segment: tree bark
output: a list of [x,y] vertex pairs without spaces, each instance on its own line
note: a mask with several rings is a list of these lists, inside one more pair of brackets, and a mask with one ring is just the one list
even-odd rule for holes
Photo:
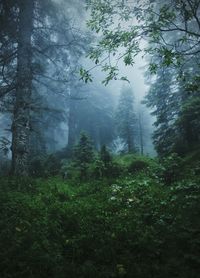
[[17,74],[16,95],[14,111],[12,129],[12,173],[17,176],[28,176],[28,163],[29,147],[30,125],[30,106],[32,90],[32,71],[31,67],[32,59],[32,48],[31,41],[33,30],[33,22],[34,4],[34,0],[20,0],[19,3],[20,8],[19,15],[18,47],[17,58]]

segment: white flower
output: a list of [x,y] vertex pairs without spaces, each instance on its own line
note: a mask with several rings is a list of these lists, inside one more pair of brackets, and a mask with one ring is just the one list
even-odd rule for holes
[[114,200],[116,200],[116,198],[117,197],[113,196],[109,199],[113,201]]
[[117,185],[118,184],[113,184],[112,186],[112,190],[113,192],[117,192],[117,191],[121,190],[121,186]]

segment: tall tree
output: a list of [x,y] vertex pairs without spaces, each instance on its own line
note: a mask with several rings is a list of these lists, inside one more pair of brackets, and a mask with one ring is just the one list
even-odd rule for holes
[[[199,140],[198,126],[195,120],[198,115],[199,99],[198,89],[199,79],[200,27],[200,4],[199,0],[192,1],[188,0],[174,1],[170,0],[164,1],[147,0],[141,1],[124,1],[120,0],[110,1],[102,1],[88,0],[88,6],[91,11],[91,17],[89,21],[89,26],[94,30],[101,35],[98,43],[91,52],[90,58],[105,71],[107,71],[107,75],[105,81],[106,85],[112,79],[121,79],[126,80],[126,77],[120,76],[120,72],[118,66],[118,61],[122,59],[126,65],[132,65],[134,62],[134,57],[142,51],[146,55],[152,58],[149,63],[149,69],[151,73],[157,73],[156,81],[154,80],[147,98],[148,105],[154,109],[153,113],[157,118],[155,123],[156,127],[154,135],[154,140],[157,151],[161,154],[165,154],[173,151],[177,151],[180,146],[187,145],[191,147],[193,143],[197,144]],[[82,76],[86,78],[91,77],[90,71],[82,71]],[[193,73],[188,75],[187,72],[191,73],[191,67],[194,68]],[[148,44],[141,43],[146,40]],[[192,87],[193,82],[197,85]]]
[[126,142],[128,150],[128,152],[133,152],[136,150],[135,145],[136,124],[136,116],[134,110],[134,99],[133,92],[131,88],[122,88],[121,93],[116,114],[116,123],[119,134],[122,139]]
[[[69,134],[73,139],[72,143],[77,140],[80,133],[83,130],[87,132],[93,141],[96,149],[100,149],[101,145],[106,144],[106,145],[110,144],[113,139],[114,135],[114,121],[113,117],[114,111],[114,99],[110,92],[103,87],[105,86],[99,86],[95,84],[90,85],[92,86],[81,86],[78,88],[72,88],[71,111],[69,120]],[[68,148],[70,145],[68,143]]]
[[[165,155],[171,152],[176,152],[180,154],[183,154],[199,143],[199,131],[197,123],[198,119],[199,95],[198,91],[199,77],[199,70],[198,66],[199,60],[199,55],[190,58],[190,60],[185,62],[180,68],[162,67],[162,61],[160,61],[160,67],[157,71],[156,76],[150,86],[150,89],[146,97],[146,104],[153,109],[152,115],[156,116],[155,129],[153,136],[155,147],[159,155]],[[154,59],[161,59],[154,54]],[[174,40],[172,36],[170,40]]]
[[[22,1],[2,0],[0,4],[0,9],[1,15],[0,19],[2,26],[0,33],[0,66],[3,74],[0,78],[0,93],[1,101],[11,101],[11,105],[9,111],[13,120],[12,129],[12,170],[15,175],[28,175],[28,154],[30,150],[29,138],[32,130],[31,123],[36,115],[39,108],[39,102],[35,106],[35,99],[39,99],[44,96],[44,88],[47,88],[48,97],[45,96],[46,103],[41,105],[45,110],[49,107],[49,93],[60,96],[60,104],[59,108],[64,107],[66,102],[71,98],[68,96],[67,85],[69,79],[69,75],[71,70],[69,57],[76,54],[81,55],[81,47],[85,44],[84,35],[70,24],[70,20],[66,16],[67,10],[64,2],[35,0]],[[70,0],[67,4],[69,9],[72,3]]]
[[147,106],[153,109],[152,115],[156,117],[155,125],[156,129],[153,136],[155,147],[158,154],[165,154],[169,153],[172,147],[175,137],[176,133],[173,125],[177,117],[178,111],[179,102],[177,97],[177,93],[173,89],[173,75],[176,73],[171,70],[161,67],[157,72],[157,76],[153,83],[150,87],[150,89],[146,97],[146,102]]
[[13,140],[12,141],[12,152],[13,156],[12,163],[12,171],[14,175],[28,175],[28,165],[27,160],[28,160],[30,128],[30,102],[32,91],[32,70],[31,66],[32,60],[32,51],[31,42],[33,31],[34,0],[23,0],[19,2],[19,32],[18,39],[17,62],[16,91],[14,111],[12,129]]

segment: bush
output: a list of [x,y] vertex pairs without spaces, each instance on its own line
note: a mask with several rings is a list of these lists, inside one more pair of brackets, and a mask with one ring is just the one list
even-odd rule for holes
[[43,177],[45,172],[44,163],[44,158],[42,157],[35,157],[30,161],[29,168],[29,174],[33,177]]
[[160,171],[160,176],[163,181],[168,185],[180,179],[183,174],[182,169],[182,158],[180,157],[175,153],[174,153],[169,156],[165,158],[161,161],[162,167],[163,167],[161,173]]
[[125,169],[121,165],[116,162],[113,162],[113,161],[108,164],[105,165],[102,160],[101,160],[97,158],[90,166],[89,170],[91,179],[100,179],[105,178],[110,179],[119,177],[123,175]]
[[200,207],[200,188],[198,180],[179,181],[170,187],[164,187],[159,184],[159,180],[147,176],[143,172],[139,175],[122,177],[110,185],[104,181],[94,181],[85,183],[68,185],[57,178],[45,180],[28,178],[8,179],[4,178],[0,179],[0,266],[2,278],[36,278],[63,278],[67,277],[74,278],[107,278],[111,277],[142,278],[152,277],[159,278],[196,278],[200,272],[199,258],[200,254],[199,247],[200,237],[199,233],[200,225],[199,219]]
[[132,161],[128,168],[128,171],[133,174],[134,173],[143,171],[148,169],[149,165],[150,164],[146,161],[140,160],[136,160]]
[[56,155],[52,154],[45,156],[35,157],[30,161],[29,170],[30,175],[33,177],[49,177],[59,175],[61,170],[62,165],[61,161]]

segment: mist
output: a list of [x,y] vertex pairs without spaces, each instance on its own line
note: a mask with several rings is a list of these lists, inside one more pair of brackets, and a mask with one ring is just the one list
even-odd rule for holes
[[[62,6],[62,12],[59,16],[61,22],[53,22],[56,31],[51,32],[47,32],[48,39],[39,42],[42,34],[38,33],[37,29],[39,25],[35,21],[35,39],[34,46],[37,52],[33,57],[33,62],[35,65],[35,71],[32,85],[34,92],[32,95],[31,122],[31,131],[30,142],[32,150],[31,154],[42,155],[51,154],[69,149],[76,144],[81,131],[85,131],[91,138],[97,151],[104,143],[108,146],[112,153],[112,147],[113,143],[119,136],[117,129],[115,116],[120,94],[124,87],[129,87],[134,93],[134,107],[137,119],[139,110],[143,110],[144,120],[143,128],[145,135],[144,150],[145,154],[155,155],[151,137],[153,129],[152,124],[153,121],[149,110],[141,102],[149,88],[145,80],[144,73],[147,62],[139,55],[136,59],[133,67],[127,67],[121,62],[119,66],[119,71],[128,78],[129,82],[123,81],[111,81],[106,87],[102,83],[105,75],[87,56],[91,45],[94,45],[98,41],[98,37],[89,30],[86,23],[89,19],[89,12],[85,10],[85,4],[81,1],[58,1],[53,1],[53,8],[59,9]],[[2,155],[6,158],[11,159],[12,153],[11,147],[12,143],[12,130],[14,91],[11,91],[11,95],[5,95],[1,100],[2,107],[0,120],[1,128],[1,135],[0,133]],[[93,81],[86,84],[80,78],[79,69],[83,66],[87,69],[94,68],[91,72],[93,76]],[[135,149],[140,153],[137,122],[135,128]],[[57,47],[55,57],[51,58],[52,52]],[[14,65],[16,60],[12,60],[8,66]],[[50,29],[52,23],[47,23]],[[111,124],[111,130],[108,129]]]
[[200,14],[200,0],[194,0],[43,0],[0,0],[0,278],[198,278],[200,273],[200,220]]

